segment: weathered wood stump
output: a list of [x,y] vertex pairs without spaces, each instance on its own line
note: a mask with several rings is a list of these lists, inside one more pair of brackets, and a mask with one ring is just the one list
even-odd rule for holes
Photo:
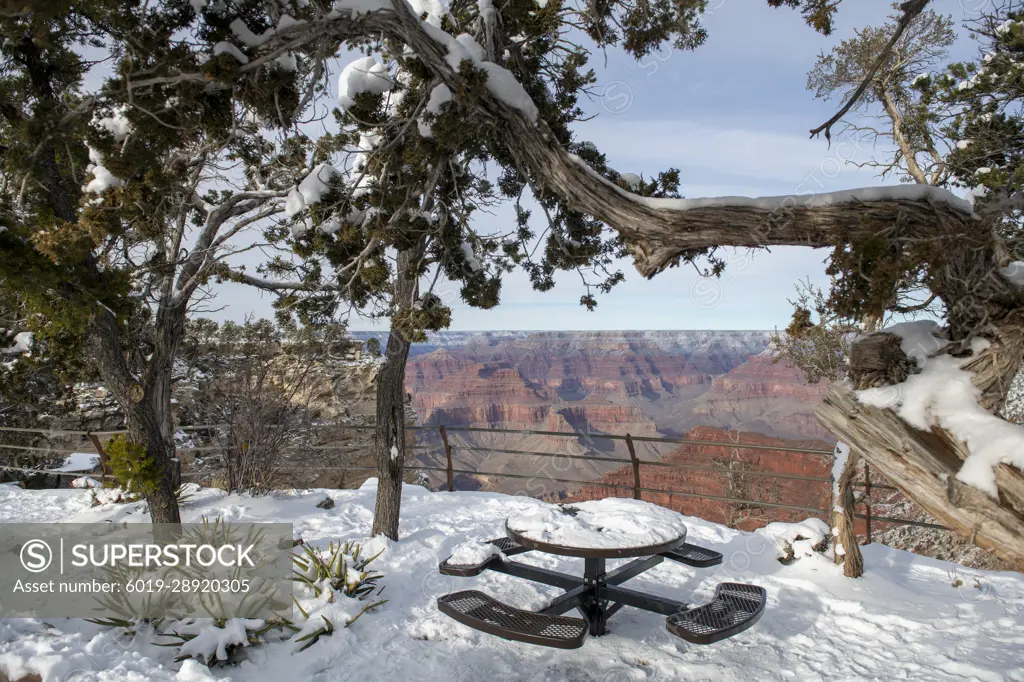
[[855,506],[854,485],[860,458],[855,451],[851,451],[835,485],[838,495],[833,495],[834,516],[833,535],[835,546],[835,562],[843,564],[845,577],[858,577],[863,574],[864,566],[855,530]]
[[[879,332],[856,342],[851,350],[851,382],[835,382],[815,412],[821,424],[879,471],[897,488],[961,537],[992,552],[1016,566],[1018,570],[1024,570],[1024,472],[1005,463],[996,467],[995,474],[999,495],[995,498],[955,478],[969,454],[968,446],[938,425],[925,432],[907,423],[892,408],[880,408],[860,403],[850,385],[855,376],[862,385],[883,377],[898,377],[912,363],[893,341],[875,338],[895,336]],[[974,383],[983,391],[1006,374],[1005,353],[1013,343],[1001,344],[997,342],[963,366],[976,372]],[[891,365],[885,366],[881,358],[889,358]]]

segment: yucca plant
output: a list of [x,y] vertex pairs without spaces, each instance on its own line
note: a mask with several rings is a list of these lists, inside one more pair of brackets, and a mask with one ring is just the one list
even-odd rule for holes
[[[296,567],[293,571],[293,580],[310,588],[318,599],[326,594],[327,603],[333,602],[335,593],[339,592],[350,598],[362,600],[374,594],[379,595],[385,587],[377,585],[383,574],[366,570],[368,565],[378,557],[384,550],[370,557],[362,556],[362,549],[359,544],[350,542],[334,544],[333,541],[325,551],[303,544],[303,551],[292,556]],[[324,624],[314,631],[305,634],[295,640],[302,643],[300,652],[313,645],[323,636],[332,634],[336,627],[326,615],[320,614]],[[358,613],[347,620],[344,627],[349,627],[364,613],[383,604],[389,600],[379,600],[366,603]],[[296,607],[307,620],[311,616],[293,596]]]
[[335,546],[333,541],[326,550],[319,550],[304,543],[302,552],[293,556],[293,562],[300,570],[293,570],[293,579],[311,588],[316,596],[320,597],[325,585],[329,585],[332,590],[341,592],[349,597],[361,599],[371,594],[377,589],[377,585],[383,574],[365,570],[367,566],[382,554],[383,550],[372,556],[360,558],[362,550],[360,544],[348,542]]

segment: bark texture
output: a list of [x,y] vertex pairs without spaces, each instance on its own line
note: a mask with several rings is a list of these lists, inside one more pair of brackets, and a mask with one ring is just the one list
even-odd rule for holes
[[[957,480],[956,475],[969,453],[967,446],[939,426],[926,431],[915,428],[899,417],[893,409],[876,407],[860,403],[851,389],[839,383],[833,385],[816,411],[819,422],[865,459],[894,485],[961,537],[993,552],[1024,571],[1024,472],[1005,464],[998,465],[995,472],[999,496],[995,498]],[[1001,384],[1019,368],[1024,348],[1021,337],[1024,333],[1018,326],[1011,326],[993,334],[995,340],[988,348],[963,366],[975,372],[974,383],[982,392],[984,406],[994,410],[1005,391],[993,387]],[[858,376],[858,367],[851,366],[851,377]],[[898,389],[894,388],[894,398],[898,397]],[[985,406],[987,392],[991,396]]]
[[838,499],[833,500],[834,510],[834,541],[843,547],[842,554],[837,551],[835,558],[836,563],[843,563],[845,577],[858,577],[863,574],[863,561],[855,530],[855,508],[854,485],[860,458],[852,449],[837,482]]
[[117,321],[111,312],[104,310],[95,315],[90,323],[88,347],[92,359],[98,369],[106,387],[116,399],[124,414],[130,439],[145,446],[147,455],[159,464],[164,473],[156,492],[146,497],[153,522],[159,524],[181,524],[176,494],[181,474],[174,453],[172,413],[170,399],[170,366],[165,371],[151,374],[152,387],[149,389],[130,372],[123,353]]
[[399,525],[406,442],[405,433],[405,371],[411,340],[401,321],[411,308],[418,291],[414,255],[410,250],[401,250],[397,257],[395,298],[397,311],[392,317],[392,323],[385,352],[385,359],[377,377],[375,450],[378,474],[378,487],[372,532],[374,536],[382,534],[393,540],[399,540]]

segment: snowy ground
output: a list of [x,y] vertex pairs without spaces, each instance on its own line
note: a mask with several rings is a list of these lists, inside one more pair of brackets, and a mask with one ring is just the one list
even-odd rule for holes
[[[749,631],[711,646],[690,645],[666,632],[663,617],[625,607],[610,620],[610,635],[589,639],[580,650],[564,651],[505,641],[464,627],[437,612],[436,596],[461,589],[479,588],[512,605],[535,609],[561,591],[489,571],[476,578],[441,577],[435,567],[457,546],[469,539],[499,537],[506,516],[540,505],[535,500],[487,493],[434,493],[406,485],[402,510],[402,542],[389,545],[373,566],[384,573],[388,603],[298,655],[287,642],[249,650],[249,660],[236,667],[207,669],[195,662],[173,663],[174,650],[155,646],[142,636],[121,642],[114,632],[82,621],[0,620],[0,671],[13,681],[32,672],[59,682],[171,680],[205,682],[220,679],[263,681],[390,680],[500,680],[634,682],[649,680],[1024,680],[1024,575],[978,571],[876,545],[864,548],[866,575],[858,580],[847,579],[824,557],[816,554],[784,567],[775,560],[775,548],[759,534],[742,533],[694,518],[688,520],[691,540],[723,551],[725,563],[710,569],[693,569],[667,561],[626,585],[692,603],[709,599],[717,582],[736,580],[765,586],[769,600],[764,618]],[[313,491],[256,499],[203,489],[183,509],[187,521],[218,516],[237,521],[293,521],[296,535],[319,544],[339,539],[368,540],[376,484],[372,481],[357,491]],[[10,522],[147,521],[136,505],[89,506],[88,490],[26,491],[0,486],[0,520]],[[567,572],[580,572],[582,560],[527,553],[515,559]],[[332,510],[315,507],[327,493],[337,500]]]

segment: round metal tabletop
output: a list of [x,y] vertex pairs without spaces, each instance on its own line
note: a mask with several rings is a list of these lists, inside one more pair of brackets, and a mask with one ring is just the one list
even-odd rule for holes
[[685,543],[687,534],[685,528],[681,529],[681,535],[677,538],[656,544],[627,547],[614,547],[588,548],[562,545],[531,539],[523,534],[510,529],[506,519],[506,532],[508,537],[527,549],[558,555],[583,558],[623,558],[651,556],[676,549]]

